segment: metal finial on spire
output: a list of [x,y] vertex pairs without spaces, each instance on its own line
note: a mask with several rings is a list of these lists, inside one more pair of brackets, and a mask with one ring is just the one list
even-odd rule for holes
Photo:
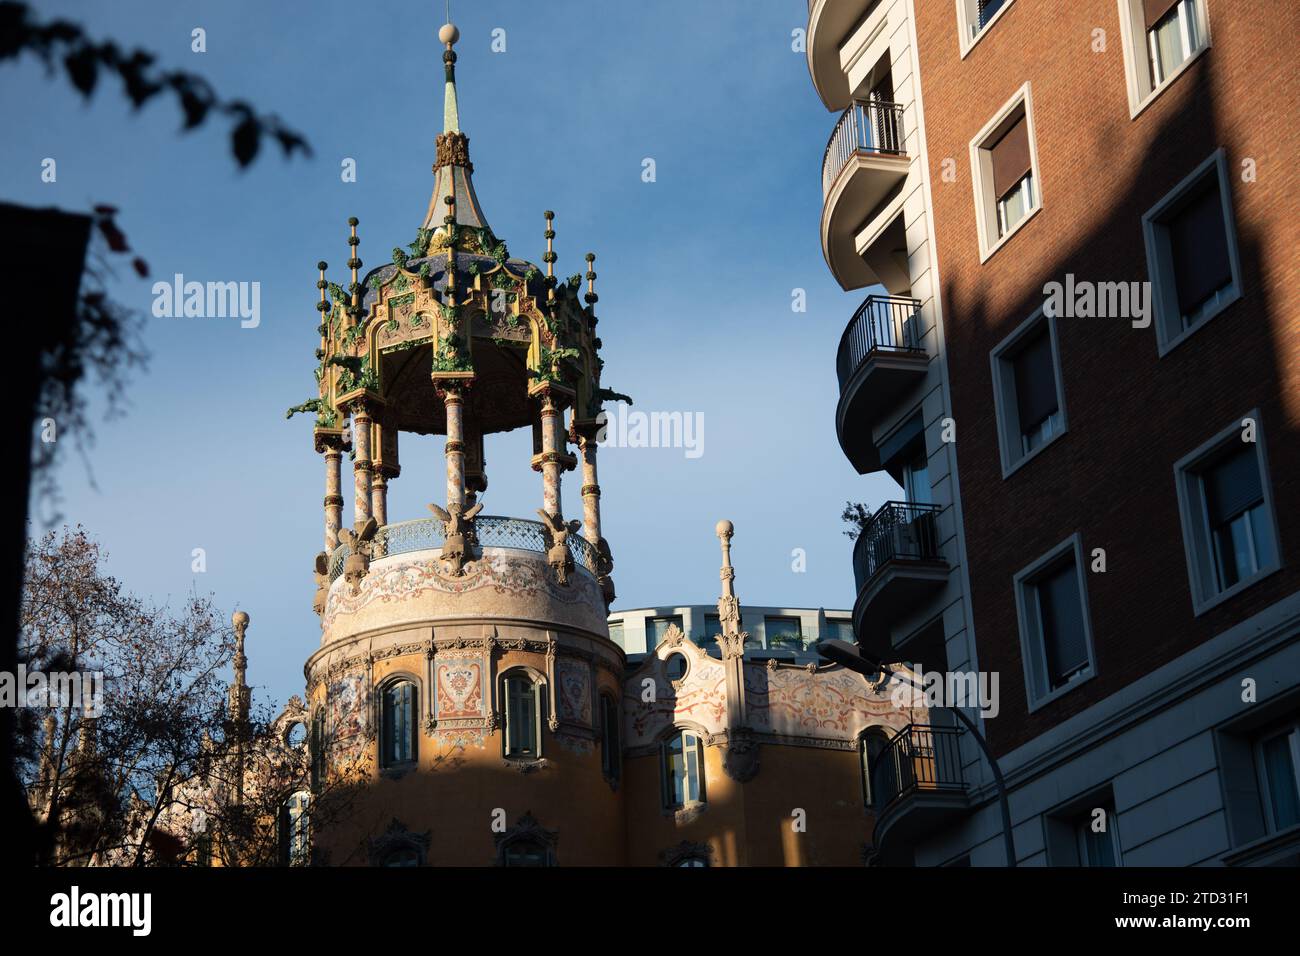
[[547,225],[545,236],[547,247],[543,260],[546,266],[546,282],[548,289],[548,303],[553,303],[555,298],[555,284],[554,267],[557,257],[553,249],[553,241],[555,237],[554,222],[555,213],[547,209],[544,214]]
[[596,258],[595,253],[589,252],[585,258],[588,265],[588,270],[585,276],[588,285],[586,294],[584,298],[589,308],[589,313],[594,313],[594,305],[598,300],[598,296],[595,291],[595,282],[597,275],[594,269],[594,262]]
[[329,308],[327,292],[328,284],[325,275],[328,264],[322,260],[317,263],[319,274],[317,285],[319,292],[319,300],[316,307],[321,319],[319,327],[321,340],[319,359],[323,362],[327,354],[328,344],[329,321],[328,316]]
[[349,290],[351,296],[349,312],[353,325],[360,322],[360,294],[361,288],[358,276],[358,271],[363,264],[357,255],[359,244],[359,238],[357,234],[357,227],[359,220],[355,217],[350,217],[348,221],[351,231],[348,241],[350,256],[347,264],[351,271],[351,278]]
[[456,204],[454,192],[443,199],[449,213],[444,218],[444,222],[448,235],[447,251],[448,257],[446,272],[446,292],[449,305],[456,306],[456,257],[458,234],[456,226]]

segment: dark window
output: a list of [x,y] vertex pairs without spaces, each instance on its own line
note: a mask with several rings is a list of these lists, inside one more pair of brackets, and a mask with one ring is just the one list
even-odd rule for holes
[[403,680],[390,683],[383,688],[381,699],[382,763],[385,768],[413,762],[416,758],[416,688],[412,682]]
[[1300,823],[1300,727],[1294,725],[1263,739],[1259,750],[1265,787],[1265,800],[1269,814],[1269,823],[1273,832],[1279,831]]
[[1043,641],[1048,689],[1053,690],[1067,683],[1085,669],[1089,663],[1082,601],[1075,562],[1071,560],[1050,570],[1034,581],[1032,587],[1037,608],[1039,632]]
[[1112,807],[1106,806],[1091,810],[1079,819],[1076,825],[1076,831],[1078,843],[1079,865],[1086,867],[1116,867],[1119,861],[1118,835],[1115,828],[1115,815]]
[[619,780],[621,767],[621,736],[620,732],[621,714],[619,705],[611,696],[602,694],[600,698],[601,738],[602,754],[602,771],[609,780]]
[[680,630],[684,630],[682,616],[678,615],[652,618],[650,622],[649,645],[646,651],[653,651],[666,636],[670,626],[675,626]]
[[507,756],[522,757],[537,757],[540,753],[540,697],[538,686],[531,678],[521,675],[508,676],[504,683],[506,706],[505,748]]
[[1006,0],[976,0],[977,4],[977,24],[973,28],[973,33],[978,33],[989,21],[992,17],[1003,5]]
[[324,708],[319,708],[315,711],[312,721],[310,740],[310,766],[311,784],[313,789],[319,789],[323,782],[325,771],[325,752],[326,746]]
[[411,848],[406,848],[393,851],[385,857],[382,866],[387,867],[417,867],[421,865],[419,852]]
[[549,867],[549,855],[546,848],[540,843],[533,840],[520,839],[511,842],[504,850],[503,857],[504,865],[508,867]]
[[1022,454],[1026,454],[1047,441],[1061,429],[1056,377],[1049,329],[1045,322],[1040,331],[1034,333],[1018,350],[1012,359],[1015,395]]
[[1167,223],[1175,288],[1179,313],[1185,327],[1194,323],[1222,290],[1232,285],[1233,280],[1218,177],[1212,175],[1195,194],[1171,216]]
[[768,617],[764,620],[767,649],[786,649],[800,651],[804,648],[800,619],[792,617]]
[[1272,534],[1265,508],[1263,490],[1256,449],[1253,443],[1235,442],[1233,450],[1208,467],[1203,474],[1206,514],[1209,525],[1218,590],[1223,591],[1260,570],[1272,557]]
[[864,804],[868,807],[874,807],[877,793],[875,778],[879,765],[879,756],[888,744],[888,736],[881,730],[869,730],[863,735],[860,746],[860,752],[863,783]]
[[678,681],[684,678],[687,668],[687,662],[684,656],[678,652],[670,655],[665,659],[664,664],[665,673],[670,681]]

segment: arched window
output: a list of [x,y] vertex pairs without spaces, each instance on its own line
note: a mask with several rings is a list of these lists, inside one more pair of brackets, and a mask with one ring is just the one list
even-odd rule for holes
[[672,736],[661,744],[663,799],[666,808],[674,809],[704,802],[704,777],[701,740],[696,734],[688,730],[675,730]]
[[287,866],[304,866],[308,864],[309,844],[309,794],[301,791],[292,795],[281,805],[277,830],[280,864]]
[[621,768],[621,737],[620,733],[621,709],[613,697],[607,694],[602,694],[599,699],[600,703],[600,724],[602,759],[602,771],[605,777],[611,781],[616,781],[620,778]]
[[541,756],[541,730],[543,703],[543,685],[526,672],[517,671],[507,674],[503,682],[503,690],[505,717],[504,749],[506,757],[536,758]]
[[860,742],[860,753],[864,803],[868,808],[873,807],[876,799],[875,775],[879,765],[879,756],[888,744],[889,737],[882,729],[874,728],[864,732]]
[[685,676],[687,669],[687,661],[684,655],[679,653],[675,653],[668,656],[664,662],[665,673],[670,681],[674,682],[682,680]]
[[704,858],[697,856],[687,856],[682,858],[673,865],[682,868],[708,868],[708,863]]
[[506,845],[503,851],[503,864],[508,867],[546,867],[551,865],[549,850],[538,841],[529,839],[517,839]]
[[393,681],[383,686],[381,693],[381,765],[386,768],[396,767],[415,762],[417,751],[417,696],[415,684],[409,680],[402,679]]
[[325,721],[324,708],[320,707],[315,710],[312,718],[309,742],[311,787],[318,791],[324,779],[325,757]]
[[382,865],[386,867],[417,867],[421,865],[420,852],[414,848],[402,848],[391,851],[384,859]]

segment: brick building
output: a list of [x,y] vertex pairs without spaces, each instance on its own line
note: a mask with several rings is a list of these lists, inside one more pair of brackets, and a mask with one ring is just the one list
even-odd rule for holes
[[[1300,7],[1210,0],[953,0],[813,0],[807,50],[814,85],[827,108],[842,111],[824,160],[823,252],[839,284],[871,293],[849,322],[837,356],[842,390],[836,425],[847,457],[863,473],[885,468],[906,492],[877,515],[856,549],[858,641],[869,655],[937,670],[997,673],[998,713],[980,724],[1006,778],[1019,863],[1180,865],[1300,862],[1300,487],[1297,254],[1297,134],[1286,107],[1300,91],[1286,43],[1300,25]],[[963,739],[959,761],[911,747],[920,767],[879,814],[876,838],[884,861],[1002,865],[1005,856],[995,787],[973,741]]]

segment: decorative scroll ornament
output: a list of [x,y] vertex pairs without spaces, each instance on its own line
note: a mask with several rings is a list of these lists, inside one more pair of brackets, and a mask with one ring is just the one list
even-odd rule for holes
[[750,781],[756,776],[759,770],[759,743],[751,729],[743,727],[731,729],[728,735],[723,764],[724,770],[731,779],[743,783]]

